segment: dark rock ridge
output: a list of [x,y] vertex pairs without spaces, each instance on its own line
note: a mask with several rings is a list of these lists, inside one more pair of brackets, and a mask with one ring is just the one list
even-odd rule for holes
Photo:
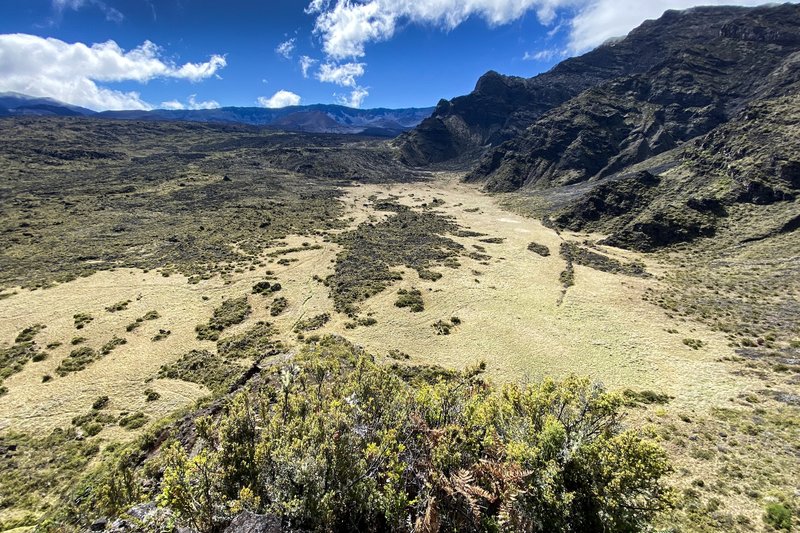
[[[617,78],[646,73],[674,57],[690,46],[706,44],[710,35],[720,34],[726,25],[751,12],[746,8],[723,7],[719,8],[697,8],[686,11],[668,11],[660,19],[646,22],[631,32],[625,39],[601,46],[585,55],[565,60],[547,72],[529,79],[501,75],[492,71],[480,78],[473,92],[449,101],[440,101],[432,115],[411,132],[399,139],[398,144],[407,163],[426,164],[439,162],[455,157],[465,150],[476,150],[486,145],[495,146],[514,138],[544,114],[588,89]],[[787,21],[785,33],[791,35],[791,21]]]
[[427,164],[472,153],[477,162],[467,178],[494,192],[524,191],[531,195],[564,189],[568,202],[559,204],[551,223],[570,229],[608,232],[611,244],[648,250],[713,234],[733,204],[767,205],[796,202],[800,177],[800,148],[797,144],[800,107],[800,7],[796,3],[755,8],[706,7],[666,12],[660,19],[644,23],[625,38],[559,64],[550,71],[531,79],[505,77],[492,72],[481,78],[472,94],[439,104],[431,117],[395,141],[406,163]]
[[[644,73],[621,76],[597,85],[541,116],[521,134],[490,151],[471,175],[474,180],[486,179],[488,190],[505,191],[525,186],[560,185],[606,177],[708,132],[731,119],[764,88],[764,80],[783,67],[787,57],[800,50],[800,8],[793,5],[747,10],[732,20],[722,16],[700,33],[702,39],[690,38],[678,49]],[[695,17],[706,9],[687,12],[669,12],[657,22],[664,24]],[[709,9],[708,12],[719,13],[727,10]]]

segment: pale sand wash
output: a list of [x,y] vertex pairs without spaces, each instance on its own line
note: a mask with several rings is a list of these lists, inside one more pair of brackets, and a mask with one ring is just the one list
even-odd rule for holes
[[[559,276],[565,265],[557,252],[562,238],[581,240],[587,236],[559,235],[532,219],[523,218],[499,207],[493,198],[459,182],[456,175],[440,174],[431,182],[391,186],[361,186],[348,189],[345,201],[354,224],[391,216],[368,207],[370,195],[398,195],[400,202],[414,207],[438,197],[446,202],[437,211],[454,217],[462,227],[506,240],[501,244],[480,243],[481,237],[456,239],[470,252],[477,243],[492,257],[486,266],[463,256],[460,268],[436,267],[444,276],[437,282],[419,280],[416,272],[403,269],[403,280],[362,304],[362,316],[371,313],[379,322],[374,326],[346,330],[347,317],[334,313],[327,287],[312,277],[326,278],[332,271],[339,246],[316,238],[295,236],[283,240],[288,248],[305,242],[323,247],[282,256],[299,260],[286,265],[272,264],[232,276],[227,282],[218,277],[192,286],[183,276],[124,269],[100,273],[45,290],[23,291],[0,302],[0,344],[8,345],[23,328],[39,322],[48,325],[35,339],[41,347],[52,341],[64,342],[44,362],[28,362],[23,371],[5,380],[10,392],[0,399],[0,430],[44,431],[68,425],[73,417],[87,412],[97,396],[110,395],[112,411],[143,411],[154,420],[209,393],[204,387],[179,381],[154,379],[160,367],[193,348],[215,349],[215,343],[195,340],[194,326],[207,320],[223,299],[249,294],[253,283],[264,279],[265,270],[273,270],[290,305],[280,317],[269,317],[270,297],[248,295],[254,311],[244,323],[226,330],[224,335],[238,333],[262,319],[275,323],[287,343],[297,344],[292,328],[300,320],[326,311],[332,315],[330,323],[316,333],[337,333],[381,356],[393,348],[411,355],[411,362],[461,368],[484,359],[490,376],[498,380],[538,380],[544,376],[587,375],[613,388],[651,389],[675,395],[674,406],[684,408],[721,404],[740,392],[757,388],[759,384],[731,373],[732,367],[718,359],[733,354],[723,336],[697,324],[669,319],[662,310],[641,300],[645,289],[659,283],[654,279],[639,279],[575,266],[575,283],[563,297]],[[59,378],[53,371],[72,348],[68,340],[79,335],[90,338],[87,344],[97,349],[116,334],[129,342],[82,371]],[[426,311],[417,314],[395,307],[397,289],[413,287],[422,289]],[[435,335],[433,321],[458,316],[463,322],[448,336]],[[124,325],[154,309],[163,316],[128,334]],[[96,319],[81,330],[74,329],[72,315],[79,312],[88,312]],[[545,258],[526,250],[531,240],[550,247],[551,255]],[[109,314],[103,308],[129,298],[132,302],[127,310]],[[606,252],[621,259],[648,258],[635,253],[605,248]],[[694,351],[681,342],[686,337],[702,339],[707,347]],[[148,386],[163,395],[158,401],[146,403],[143,392]],[[101,436],[115,438],[133,434],[119,428],[105,429]],[[160,343],[149,340],[161,328],[171,330],[171,335]],[[648,262],[648,270],[659,274],[661,266]],[[40,381],[45,373],[55,378],[47,384]]]

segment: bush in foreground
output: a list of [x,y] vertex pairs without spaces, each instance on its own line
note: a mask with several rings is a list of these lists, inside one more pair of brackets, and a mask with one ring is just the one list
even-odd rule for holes
[[620,425],[621,398],[581,378],[497,387],[482,380],[479,369],[433,381],[402,376],[337,338],[327,337],[273,370],[256,390],[235,394],[218,418],[202,417],[195,420],[201,446],[191,451],[176,441],[160,457],[164,467],[157,500],[183,522],[202,532],[222,531],[236,514],[245,510],[277,517],[288,531],[634,531],[644,528],[653,515],[671,504],[671,493],[662,480],[670,470],[664,451],[632,431],[623,431]]

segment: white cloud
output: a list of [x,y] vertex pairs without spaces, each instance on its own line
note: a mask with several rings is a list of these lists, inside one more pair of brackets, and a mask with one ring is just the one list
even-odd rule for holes
[[553,26],[560,17],[564,17],[569,31],[567,49],[573,53],[583,52],[604,42],[609,38],[624,35],[647,19],[659,17],[666,9],[682,9],[700,5],[762,5],[765,0],[433,0],[429,1],[409,0],[336,0],[335,4],[331,1],[313,0],[306,9],[307,13],[316,14],[315,33],[321,37],[324,51],[328,57],[337,60],[364,57],[367,43],[389,40],[404,23],[427,24],[450,31],[471,17],[481,18],[491,26],[498,26],[518,19],[528,12],[534,12],[542,25]]
[[563,51],[556,49],[553,48],[549,49],[544,49],[533,53],[525,52],[522,60],[531,61],[540,61],[544,62],[549,61],[557,57],[563,57]]
[[196,94],[191,94],[188,99],[188,104],[187,108],[195,110],[200,109],[208,110],[209,109],[216,109],[220,107],[219,103],[215,100],[199,101],[196,100]]
[[555,18],[557,8],[581,3],[589,0],[440,0],[423,2],[416,0],[369,0],[361,2],[352,2],[348,0],[338,0],[334,6],[325,8],[315,1],[307,8],[313,13],[319,13],[315,22],[315,32],[321,36],[325,53],[334,59],[357,58],[365,56],[365,45],[370,42],[388,40],[393,36],[400,23],[407,21],[414,23],[435,25],[447,30],[453,29],[472,16],[480,17],[493,27],[516,20],[532,9],[544,24],[550,24]]
[[193,94],[188,97],[186,105],[178,100],[173,100],[162,102],[159,107],[162,109],[175,110],[182,110],[186,109],[193,110],[201,110],[216,109],[220,107],[219,103],[215,100],[201,101],[197,101],[196,94]]
[[349,96],[338,96],[336,101],[340,104],[349,107],[356,108],[360,108],[363,101],[369,94],[367,88],[356,86],[351,92]]
[[118,10],[108,5],[104,2],[100,0],[53,0],[52,4],[54,9],[60,14],[66,9],[77,10],[87,6],[92,6],[98,8],[105,16],[107,20],[119,23],[124,20],[124,15]]
[[584,6],[571,21],[568,49],[571,53],[580,53],[597,46],[611,38],[623,36],[646,20],[658,18],[668,9],[685,9],[701,5],[728,5],[755,6],[764,4],[765,0],[623,0],[594,0],[583,2]]
[[180,110],[185,109],[185,105],[177,100],[172,100],[166,101],[160,104],[159,108],[163,109],[172,110]]
[[308,78],[308,71],[313,65],[317,63],[317,60],[305,55],[300,57],[299,63],[301,68],[303,78]]
[[175,78],[196,82],[216,75],[227,64],[223,55],[213,55],[207,62],[176,64],[161,57],[161,48],[149,41],[126,52],[113,41],[88,45],[80,42],[69,43],[53,38],[46,38],[25,34],[2,34],[0,38],[0,91],[15,91],[34,96],[47,96],[69,103],[97,110],[112,109],[148,109],[153,107],[141,99],[139,93],[132,91],[126,92],[102,87],[97,83],[131,81],[143,83],[156,78]]
[[263,96],[258,98],[257,101],[258,105],[267,108],[279,108],[299,105],[301,101],[301,97],[298,95],[289,91],[283,90],[279,90],[272,96],[268,98]]
[[275,49],[276,53],[282,56],[286,59],[290,59],[294,50],[295,46],[295,38],[292,38],[279,44]]
[[356,87],[356,78],[364,74],[366,65],[363,63],[346,63],[342,64],[328,63],[323,63],[316,74],[316,78],[322,82],[334,83],[341,86],[348,87]]

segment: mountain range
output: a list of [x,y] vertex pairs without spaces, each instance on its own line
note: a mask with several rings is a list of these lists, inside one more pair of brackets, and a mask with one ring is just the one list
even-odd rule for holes
[[796,200],[800,190],[800,5],[786,4],[754,8],[702,7],[681,11],[667,11],[660,19],[645,22],[623,39],[611,41],[584,55],[561,62],[550,71],[526,80],[490,72],[479,78],[473,93],[439,103],[430,118],[394,141],[405,163],[416,165],[457,163],[470,170],[466,178],[493,192],[517,191],[530,198],[544,199],[546,221],[567,229],[599,231],[610,235],[607,243],[647,250],[715,234],[733,205],[773,206],[768,215],[758,211],[749,222],[763,216],[763,224],[751,224],[740,238],[753,239],[798,227],[800,213]]
[[0,93],[0,116],[91,116],[99,118],[151,121],[180,121],[226,123],[238,123],[257,126],[268,126],[283,130],[316,133],[356,134],[393,137],[414,127],[431,114],[433,108],[378,109],[356,109],[343,106],[319,104],[304,106],[292,106],[274,109],[255,107],[227,107],[203,110],[168,110],[160,109],[147,111],[131,110],[97,112],[84,108],[67,104],[51,98],[38,98],[16,93]]

